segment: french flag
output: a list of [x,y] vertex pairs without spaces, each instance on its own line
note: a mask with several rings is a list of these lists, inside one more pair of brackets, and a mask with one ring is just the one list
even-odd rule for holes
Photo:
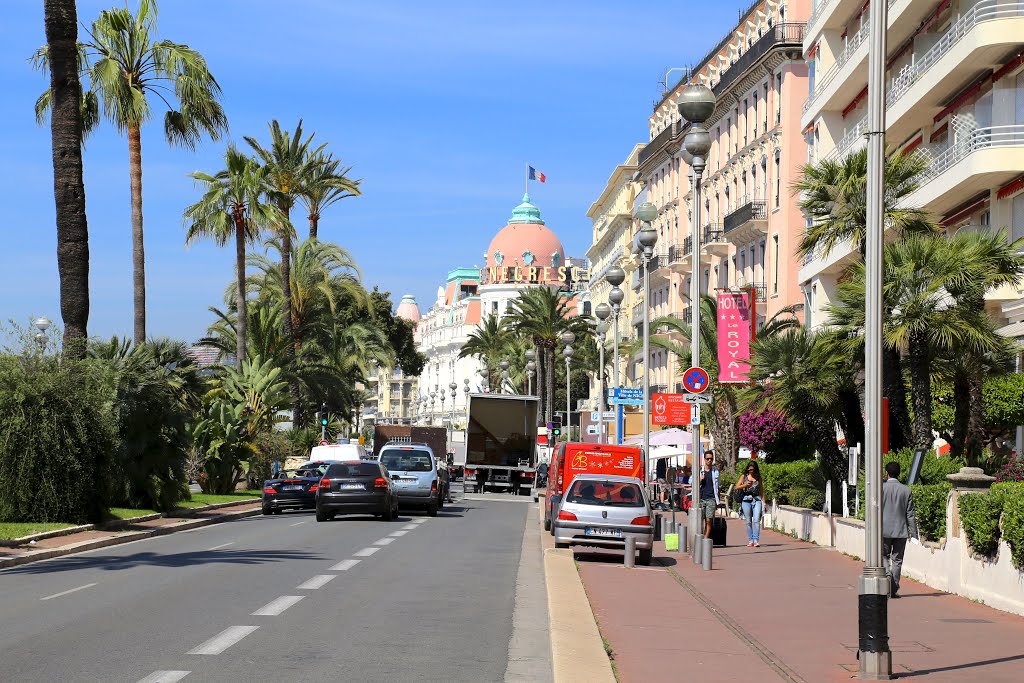
[[535,180],[545,184],[546,181],[546,175],[538,171],[534,167],[530,166],[528,168],[528,180]]

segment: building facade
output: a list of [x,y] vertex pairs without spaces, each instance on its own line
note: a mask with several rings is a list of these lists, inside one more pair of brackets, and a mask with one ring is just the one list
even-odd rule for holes
[[[368,394],[362,405],[362,424],[412,424],[418,411],[418,378],[405,375],[400,368],[389,368],[375,365],[363,389]],[[403,296],[401,301],[394,315],[417,325],[422,317],[414,295],[408,294]]]

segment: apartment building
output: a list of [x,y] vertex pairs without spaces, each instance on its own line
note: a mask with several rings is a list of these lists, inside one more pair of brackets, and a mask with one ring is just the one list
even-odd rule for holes
[[[690,228],[695,200],[702,206],[698,248],[700,288],[703,293],[749,287],[756,290],[759,324],[786,306],[803,304],[795,250],[806,224],[790,188],[807,156],[805,139],[800,133],[801,109],[807,94],[808,67],[803,58],[804,23],[810,11],[810,0],[763,0],[749,6],[733,29],[657,104],[649,121],[651,140],[638,155],[638,179],[644,184],[647,199],[656,205],[660,214],[653,224],[659,236],[651,269],[650,317],[672,314],[688,320],[692,249]],[[717,99],[716,109],[706,123],[712,142],[699,198],[693,196],[688,166],[679,152],[689,123],[680,118],[676,105],[678,95],[692,81],[710,86]],[[671,354],[654,349],[651,356],[652,384],[658,390],[677,391],[678,366]],[[643,269],[636,268],[632,284],[637,291],[642,287]],[[644,310],[637,306],[631,322],[639,328]]]
[[[930,159],[919,188],[905,200],[907,205],[925,208],[951,235],[961,229],[1005,229],[1012,240],[1024,235],[1024,2],[1003,0],[888,0],[886,87],[886,142],[889,149],[915,150]],[[801,119],[810,161],[845,155],[865,145],[869,23],[867,3],[857,0],[818,0],[808,21],[803,47],[809,69],[808,92]],[[808,321],[814,326],[825,323],[823,312],[835,293],[838,276],[854,256],[851,244],[827,254],[813,253],[802,261],[799,277],[805,296]],[[988,295],[988,310],[1002,322],[1007,335],[1024,338],[1024,291],[1007,286]]]

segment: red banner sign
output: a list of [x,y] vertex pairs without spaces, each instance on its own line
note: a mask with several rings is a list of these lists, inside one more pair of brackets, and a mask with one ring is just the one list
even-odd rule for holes
[[751,332],[752,326],[750,302],[750,291],[735,293],[718,293],[717,298],[718,320],[717,329],[718,341],[719,383],[748,383]]
[[690,424],[691,406],[683,401],[684,394],[662,393],[652,393],[651,420],[652,425],[666,425],[681,426]]

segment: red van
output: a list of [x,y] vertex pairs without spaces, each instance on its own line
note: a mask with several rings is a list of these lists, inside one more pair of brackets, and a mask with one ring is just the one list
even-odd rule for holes
[[563,442],[556,446],[549,468],[548,485],[546,490],[544,528],[549,531],[552,529],[552,520],[555,515],[563,493],[571,484],[575,476],[582,473],[616,475],[640,478],[642,482],[644,477],[640,446],[605,444],[571,443]]

